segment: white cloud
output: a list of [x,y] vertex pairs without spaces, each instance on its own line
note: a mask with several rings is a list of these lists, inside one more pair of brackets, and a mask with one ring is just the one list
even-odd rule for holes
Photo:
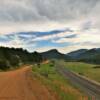
[[71,35],[73,35],[73,33],[69,32],[61,32],[63,33],[55,34],[47,35],[39,37],[34,38],[33,41],[37,41],[48,40],[53,40],[57,38],[61,38]]
[[58,0],[21,0],[0,0],[0,32],[5,33],[10,32],[23,31],[35,30],[40,28],[41,29],[50,29],[51,27],[52,26],[47,23],[55,24],[53,28],[55,27],[57,28],[58,26],[58,29],[60,24],[62,24],[63,26],[70,27],[67,25],[71,25],[73,28],[77,26],[79,22],[83,23],[82,22],[89,19],[90,20],[91,18],[93,22],[96,27],[100,28],[100,19],[99,21],[100,16],[99,12],[100,6],[100,0],[63,0],[58,1]]
[[[62,47],[56,48],[63,52],[67,52],[67,50],[73,50],[76,48],[85,48],[100,47],[100,38],[99,40],[100,34],[100,15],[99,11],[100,7],[100,0],[0,0],[0,35],[5,34],[20,32],[36,31],[47,31],[56,29],[60,29],[68,27],[75,31],[73,32],[75,33],[71,32],[61,33],[52,35],[48,35],[34,38],[32,40],[34,45],[33,46],[35,45],[35,42],[46,40],[50,40],[55,43],[61,44],[66,43],[71,43],[72,45],[66,47]],[[20,47],[31,49],[31,47],[28,48],[27,45],[28,46],[26,42],[29,42],[29,40],[23,41],[21,40],[17,37],[16,36],[13,40],[7,43],[0,43],[1,46],[5,46]],[[66,36],[72,35],[70,34],[75,34],[78,36],[71,38],[66,38]],[[41,47],[41,50],[43,50],[47,49],[45,47],[42,49]],[[58,39],[58,40],[56,39],[57,37]],[[49,50],[51,48],[50,46]]]
[[97,48],[97,46],[95,45],[90,45],[87,44],[83,45],[74,45],[70,46],[58,47],[52,47],[54,46],[48,47],[50,46],[46,47],[36,48],[35,50],[39,52],[42,52],[47,51],[51,49],[56,49],[60,52],[65,54],[70,52],[73,51],[80,49],[85,49],[83,48],[88,49]]

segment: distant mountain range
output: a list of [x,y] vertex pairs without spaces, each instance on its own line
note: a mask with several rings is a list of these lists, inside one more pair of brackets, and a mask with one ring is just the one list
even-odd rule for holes
[[71,52],[67,54],[65,54],[69,56],[73,59],[79,59],[81,55],[87,51],[89,50],[86,49],[82,49],[78,50]]
[[41,53],[42,56],[48,59],[63,59],[67,61],[80,61],[89,63],[93,63],[100,64],[100,48],[96,49],[98,48],[93,48],[95,49],[88,49],[90,50],[86,49],[82,49],[71,52],[67,54],[66,55],[59,52],[55,49],[51,50],[50,50],[46,52]]
[[4,69],[2,70],[8,69],[12,67],[18,66],[22,64],[36,63],[40,63],[42,61],[48,59],[62,59],[66,61],[78,61],[85,62],[89,63],[100,64],[100,48],[96,49],[97,48],[91,49],[82,49],[71,52],[67,54],[63,54],[58,51],[59,50],[54,49],[44,52],[40,53],[36,52],[30,53],[27,51],[20,48],[18,49],[10,48],[0,47],[0,69]]

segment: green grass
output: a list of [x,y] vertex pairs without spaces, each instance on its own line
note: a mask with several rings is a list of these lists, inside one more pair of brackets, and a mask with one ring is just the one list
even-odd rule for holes
[[70,69],[70,70],[75,72],[79,74],[87,77],[98,82],[100,82],[100,68],[93,68],[96,66],[100,66],[100,65],[96,65],[84,63],[78,62],[65,62],[61,61],[61,63],[63,63],[66,68]]
[[35,76],[36,77],[46,86],[51,88],[49,89],[52,89],[53,92],[57,92],[55,93],[59,96],[60,100],[80,100],[81,97],[84,96],[82,92],[81,94],[81,92],[70,85],[69,81],[68,81],[62,76],[58,73],[57,72],[54,66],[50,66],[52,65],[49,63],[47,64],[41,64],[41,65],[40,67],[34,66],[33,67],[33,73]]

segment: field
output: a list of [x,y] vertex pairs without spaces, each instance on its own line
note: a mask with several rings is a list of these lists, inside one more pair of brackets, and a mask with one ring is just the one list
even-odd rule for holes
[[98,82],[100,82],[100,65],[96,65],[84,63],[78,62],[65,62],[61,61],[61,63],[63,63],[66,68],[70,69],[70,70],[75,72],[79,74],[87,77]]
[[33,74],[37,79],[41,81],[41,83],[45,85],[53,95],[55,92],[55,96],[57,97],[57,100],[88,100],[86,99],[87,97],[77,89],[75,87],[71,86],[69,81],[68,81],[62,76],[58,73],[57,72],[54,65],[51,63],[47,63],[49,64],[41,64],[40,66],[34,65],[32,71],[33,69]]

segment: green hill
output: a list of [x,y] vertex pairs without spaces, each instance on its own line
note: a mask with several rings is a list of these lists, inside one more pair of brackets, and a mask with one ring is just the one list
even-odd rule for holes
[[100,64],[100,48],[96,49],[96,48],[92,49],[89,50],[87,49],[82,49],[66,54],[72,58],[72,60],[85,62],[90,63]]

